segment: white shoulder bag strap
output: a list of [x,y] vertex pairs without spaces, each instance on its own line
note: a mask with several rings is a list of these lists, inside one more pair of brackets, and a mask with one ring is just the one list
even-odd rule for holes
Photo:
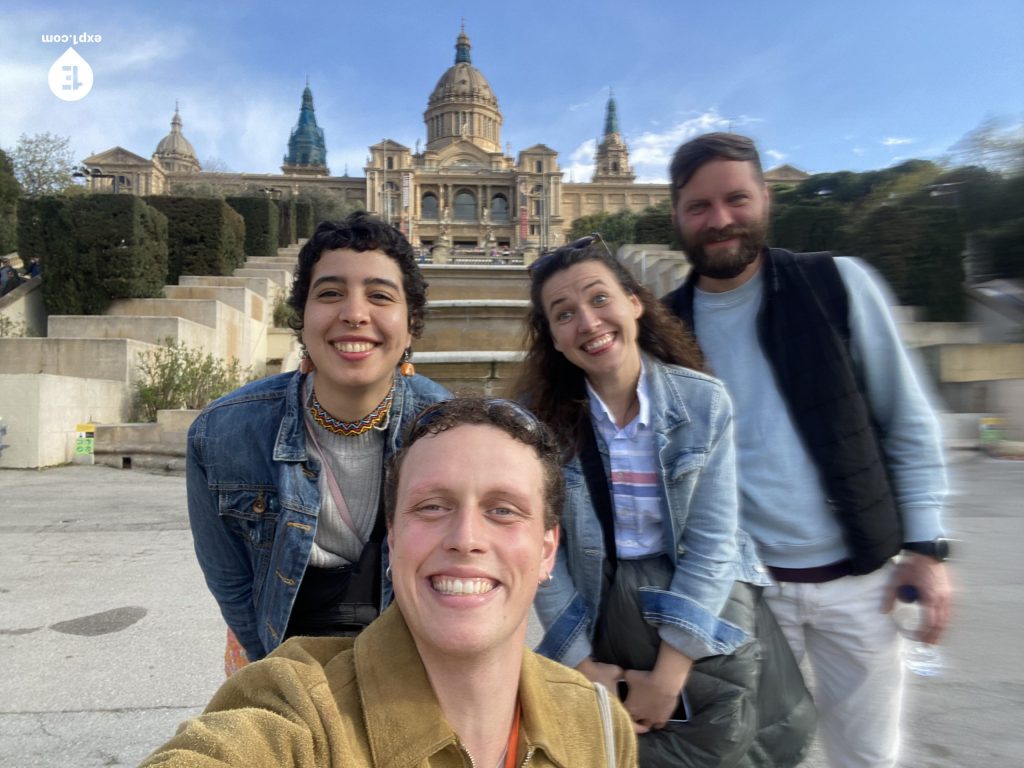
[[607,758],[607,762],[608,768],[616,768],[615,738],[614,734],[608,690],[599,683],[595,682],[594,685],[597,697],[603,727],[604,745]]

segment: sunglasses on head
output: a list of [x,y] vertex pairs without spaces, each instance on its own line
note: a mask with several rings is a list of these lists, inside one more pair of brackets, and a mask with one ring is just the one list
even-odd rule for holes
[[576,251],[585,250],[595,243],[599,242],[604,248],[609,257],[613,259],[615,258],[603,237],[600,233],[595,232],[580,238],[570,243],[544,253],[535,261],[529,265],[528,269],[531,274],[536,270],[551,262],[554,257],[559,256],[571,251]]
[[[410,445],[423,436],[436,433],[467,424],[479,424],[510,425],[530,439],[525,441],[537,447],[546,449],[551,437],[547,429],[534,414],[517,402],[501,398],[455,398],[433,404],[419,413],[409,428],[405,444]],[[475,409],[475,413],[467,415],[467,407]],[[469,405],[468,400],[476,401]]]

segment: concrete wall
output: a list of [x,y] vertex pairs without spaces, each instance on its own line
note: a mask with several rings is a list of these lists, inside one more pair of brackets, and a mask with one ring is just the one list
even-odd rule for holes
[[497,397],[511,396],[511,388],[519,372],[522,353],[518,351],[492,352],[457,351],[453,352],[431,352],[417,353],[413,359],[417,372],[435,380],[456,394],[472,394]]
[[31,468],[68,463],[73,459],[77,425],[81,423],[118,422],[127,419],[131,396],[129,383],[46,374],[0,375],[0,415],[7,430],[3,441],[6,447],[0,453],[0,468]]

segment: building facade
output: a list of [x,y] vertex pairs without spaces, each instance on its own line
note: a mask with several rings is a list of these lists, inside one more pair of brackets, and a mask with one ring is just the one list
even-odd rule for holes
[[[361,176],[330,176],[323,129],[317,125],[312,91],[307,80],[297,124],[290,133],[281,174],[203,173],[190,143],[185,139],[177,106],[170,134],[161,141],[150,162],[117,146],[86,161],[104,169],[91,180],[94,188],[115,191],[103,180],[112,173],[132,180],[117,191],[139,194],[172,193],[183,185],[206,184],[227,194],[260,191],[281,198],[313,190],[327,191],[341,201],[359,205],[400,227],[415,246],[432,250],[437,261],[452,253],[521,253],[526,258],[565,242],[573,220],[600,212],[639,211],[670,198],[669,185],[636,183],[628,148],[620,130],[617,106],[613,94],[608,99],[602,136],[596,149],[594,174],[589,182],[564,182],[557,150],[538,143],[513,155],[500,138],[504,119],[497,97],[485,76],[472,63],[470,39],[463,28],[456,39],[454,63],[438,79],[423,114],[427,141],[410,148],[388,138],[371,147]],[[786,165],[786,182],[793,183],[803,173]]]

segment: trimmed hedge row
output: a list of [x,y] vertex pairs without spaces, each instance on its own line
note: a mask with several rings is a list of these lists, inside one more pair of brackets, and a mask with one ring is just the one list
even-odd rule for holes
[[296,201],[296,238],[308,238],[312,236],[315,226],[313,207],[311,203],[303,201]]
[[245,224],[245,254],[251,256],[276,256],[278,245],[279,215],[276,204],[270,199],[263,197],[227,197],[226,202],[243,217]]
[[167,284],[177,284],[180,275],[229,275],[244,263],[245,223],[241,215],[220,199],[171,196],[151,196],[144,199],[168,218],[168,263]]
[[281,200],[278,204],[280,217],[279,226],[278,246],[285,247],[296,242],[296,231],[297,227],[296,216],[296,203],[294,199]]
[[18,230],[19,254],[26,260],[36,255],[44,266],[43,297],[50,314],[102,314],[114,299],[161,297],[167,273],[167,217],[137,197],[128,195],[90,195],[79,197],[46,197],[19,200]]

